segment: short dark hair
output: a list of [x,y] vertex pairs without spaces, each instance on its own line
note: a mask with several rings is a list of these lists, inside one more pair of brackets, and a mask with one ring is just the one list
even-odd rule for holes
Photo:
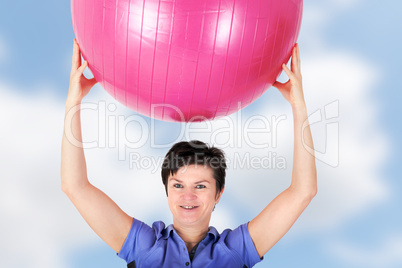
[[168,195],[167,186],[169,175],[175,175],[180,168],[184,166],[201,164],[206,165],[212,169],[214,178],[216,182],[216,194],[220,193],[223,189],[225,184],[226,169],[227,167],[224,153],[221,149],[211,146],[211,147],[199,140],[193,140],[189,142],[184,141],[174,144],[165,156],[161,171],[162,181],[165,187],[166,194]]

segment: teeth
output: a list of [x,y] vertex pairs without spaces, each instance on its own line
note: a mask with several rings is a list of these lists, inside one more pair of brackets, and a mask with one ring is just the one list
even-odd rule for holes
[[190,209],[195,208],[195,206],[182,206],[183,208]]

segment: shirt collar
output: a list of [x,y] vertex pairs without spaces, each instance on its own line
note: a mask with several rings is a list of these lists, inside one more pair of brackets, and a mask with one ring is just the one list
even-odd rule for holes
[[[175,232],[177,234],[173,227],[173,224],[170,224],[168,227],[163,230],[161,234],[161,238],[166,240],[167,239],[168,239],[172,232]],[[208,234],[213,240],[215,242],[217,241],[219,237],[219,233],[217,231],[215,227],[211,226],[209,228]]]
[[173,224],[170,225],[161,232],[161,238],[166,240],[167,239],[168,239],[171,234],[172,231],[174,231]]

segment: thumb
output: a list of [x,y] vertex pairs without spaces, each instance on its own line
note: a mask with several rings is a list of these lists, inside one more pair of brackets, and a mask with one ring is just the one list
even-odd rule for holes
[[282,83],[277,81],[273,84],[274,88],[275,86],[287,101],[289,99],[290,89],[287,85],[288,85],[289,81],[285,83]]
[[92,78],[88,80],[88,82],[91,88],[92,87],[97,83],[97,80],[94,78]]
[[82,92],[82,96],[85,97],[89,92],[92,88],[97,82],[95,79],[96,78],[91,78],[93,79],[85,79],[84,84],[82,90],[83,90]]
[[278,81],[275,81],[273,85],[272,86],[276,88],[280,91],[282,91],[284,88],[285,84]]

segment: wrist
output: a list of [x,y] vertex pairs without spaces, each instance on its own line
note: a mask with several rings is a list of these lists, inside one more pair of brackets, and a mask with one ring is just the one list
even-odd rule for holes
[[295,102],[291,104],[293,112],[307,112],[307,109],[305,101],[303,100],[304,101]]
[[65,105],[65,108],[68,110],[72,108],[81,104],[81,100],[79,99],[67,98]]

